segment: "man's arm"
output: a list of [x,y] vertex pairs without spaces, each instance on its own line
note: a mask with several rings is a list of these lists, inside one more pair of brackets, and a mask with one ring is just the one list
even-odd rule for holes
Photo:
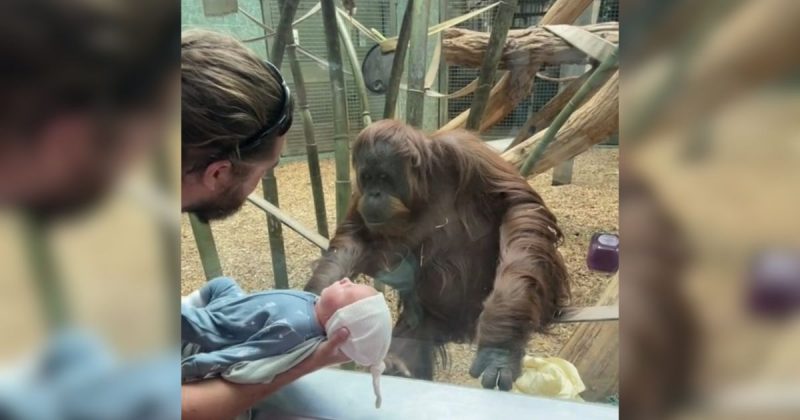
[[272,382],[265,384],[236,384],[220,379],[207,380],[182,386],[182,420],[215,420],[232,418],[282,387],[307,374],[327,366],[349,361],[338,349],[350,334],[346,329],[340,329],[318,348],[313,354],[291,369],[276,376]]

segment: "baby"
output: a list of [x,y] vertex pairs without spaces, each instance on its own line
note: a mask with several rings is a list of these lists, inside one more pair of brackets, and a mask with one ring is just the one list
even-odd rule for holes
[[379,377],[384,368],[383,361],[390,345],[392,324],[389,308],[383,296],[370,286],[356,284],[347,279],[343,279],[323,289],[320,295],[294,290],[276,290],[247,294],[230,278],[221,277],[209,281],[205,286],[182,299],[181,312],[181,334],[183,353],[181,379],[185,382],[220,376],[232,382],[245,383],[270,382],[274,376],[292,367],[310,355],[325,338],[326,333],[345,327],[351,334],[340,349],[344,354],[360,365],[370,367],[377,399],[376,406],[380,407]]

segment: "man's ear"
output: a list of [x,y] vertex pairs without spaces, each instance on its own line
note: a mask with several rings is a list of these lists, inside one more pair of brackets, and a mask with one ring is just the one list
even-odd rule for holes
[[202,177],[202,182],[207,189],[213,192],[223,188],[227,188],[231,184],[233,176],[233,170],[231,161],[227,160],[218,160],[208,165],[205,170]]

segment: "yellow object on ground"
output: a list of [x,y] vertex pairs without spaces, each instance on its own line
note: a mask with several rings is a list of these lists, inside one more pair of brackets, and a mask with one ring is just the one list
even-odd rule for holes
[[521,376],[515,381],[514,391],[533,395],[580,401],[584,400],[578,395],[586,389],[575,366],[566,360],[555,357],[537,357],[525,356],[523,360],[523,367]]

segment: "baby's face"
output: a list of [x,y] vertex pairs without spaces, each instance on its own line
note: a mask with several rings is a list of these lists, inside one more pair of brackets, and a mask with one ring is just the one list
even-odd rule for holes
[[353,283],[350,279],[345,278],[323,289],[317,302],[317,312],[320,322],[323,326],[327,321],[338,309],[368,297],[375,295],[378,292],[372,287],[365,285]]

